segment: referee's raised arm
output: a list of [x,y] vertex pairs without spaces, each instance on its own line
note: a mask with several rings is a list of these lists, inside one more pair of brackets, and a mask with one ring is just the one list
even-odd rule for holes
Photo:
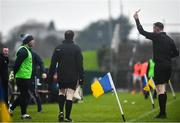
[[154,40],[157,36],[157,34],[153,32],[148,32],[144,30],[139,20],[138,12],[139,13],[140,12],[140,8],[137,12],[136,10],[133,16],[135,20],[137,28],[140,34],[144,36],[149,39]]

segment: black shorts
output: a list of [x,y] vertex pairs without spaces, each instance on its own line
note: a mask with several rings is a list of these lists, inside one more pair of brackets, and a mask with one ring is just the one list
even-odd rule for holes
[[59,82],[59,89],[63,89],[70,88],[74,90],[76,90],[77,82],[70,82],[72,83],[68,82],[70,83],[66,82]]
[[171,65],[163,64],[155,64],[154,73],[154,79],[155,85],[168,83],[168,80],[169,82],[171,75],[171,70],[172,72],[171,67]]

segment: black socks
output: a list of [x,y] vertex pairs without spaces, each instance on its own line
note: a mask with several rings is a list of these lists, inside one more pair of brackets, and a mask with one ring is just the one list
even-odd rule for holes
[[64,105],[66,98],[64,95],[59,95],[59,98],[58,99],[60,112],[64,112]]
[[66,112],[66,118],[68,118],[69,120],[70,116],[72,107],[72,100],[66,100],[66,108],[65,106]]
[[165,92],[164,94],[160,94],[158,97],[160,110],[160,114],[162,115],[166,115],[166,108],[167,96]]
[[[70,116],[72,108],[72,102],[73,104],[72,100],[67,100],[65,99],[67,98],[63,95],[59,95],[59,98],[58,99],[60,112],[63,112],[64,114],[64,103],[65,105],[66,117],[68,119],[70,119]],[[66,102],[66,104],[65,104],[65,100]]]

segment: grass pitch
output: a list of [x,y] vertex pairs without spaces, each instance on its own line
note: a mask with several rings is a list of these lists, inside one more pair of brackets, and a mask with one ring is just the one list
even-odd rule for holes
[[[131,122],[176,122],[180,121],[180,93],[176,93],[176,100],[172,97],[171,93],[168,93],[167,110],[167,114],[168,118],[166,119],[156,119],[152,118],[158,113],[158,103],[156,98],[155,103],[155,109],[152,109],[152,107],[150,99],[145,100],[143,96],[144,95],[142,95],[138,93],[136,95],[132,96],[130,93],[126,92],[119,92],[118,95],[123,108],[126,120],[126,121]],[[123,122],[116,99],[114,94],[110,93],[108,93],[99,98],[94,98],[92,95],[84,97],[84,99],[83,103],[74,104],[73,106],[72,115],[71,115],[74,122]],[[36,105],[29,105],[28,109],[28,113],[32,116],[32,120],[21,120],[20,117],[20,109],[18,106],[14,111],[12,120],[14,121],[12,122],[57,122],[58,108],[58,104],[43,104],[43,112],[38,114]]]

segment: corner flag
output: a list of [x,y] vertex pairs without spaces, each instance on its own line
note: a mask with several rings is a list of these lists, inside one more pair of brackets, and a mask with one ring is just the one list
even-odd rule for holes
[[93,91],[93,96],[98,97],[99,97],[105,93],[109,92],[109,91],[113,90],[113,89],[110,83],[110,79],[107,73],[104,77],[98,80],[96,80],[92,83],[91,87],[92,93]]
[[98,97],[104,94],[105,93],[110,91],[113,90],[117,100],[118,104],[123,120],[124,121],[125,121],[124,112],[123,112],[121,104],[119,98],[117,94],[117,92],[112,79],[110,72],[108,73],[102,78],[98,80],[94,80],[96,81],[92,83],[91,88],[92,91],[94,96],[97,97]]

